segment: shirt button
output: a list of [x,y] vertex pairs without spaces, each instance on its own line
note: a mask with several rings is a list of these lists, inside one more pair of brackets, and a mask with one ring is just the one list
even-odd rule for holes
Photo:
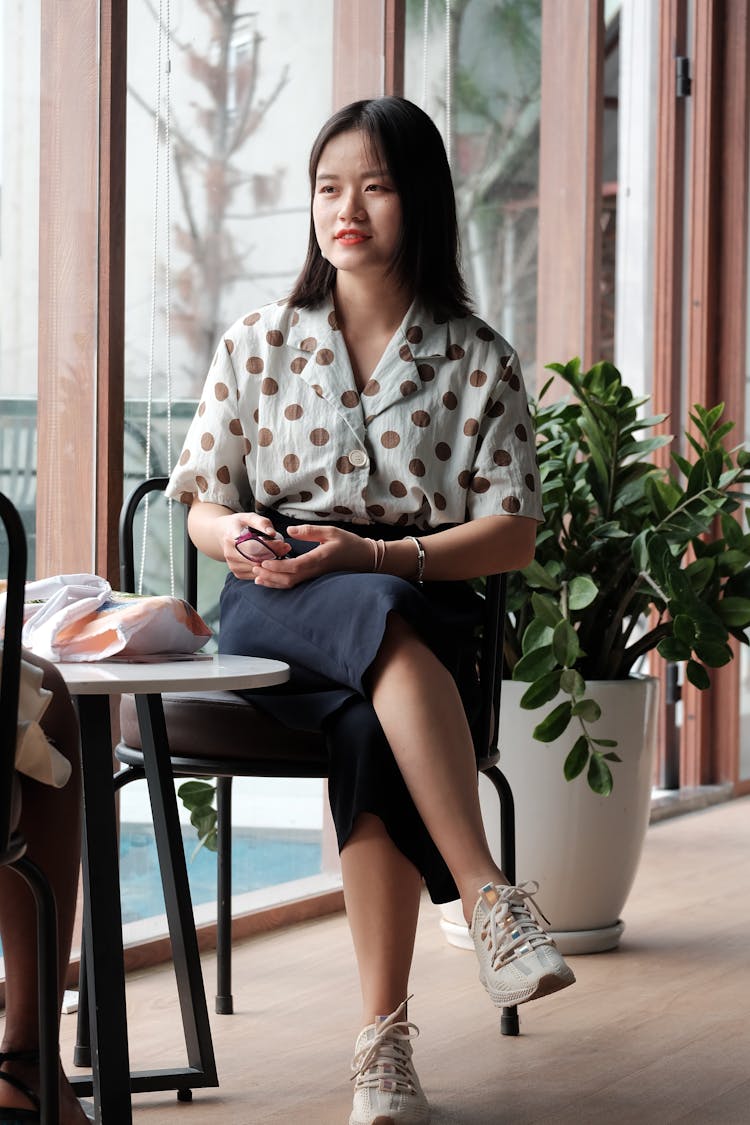
[[362,449],[355,449],[349,453],[348,458],[350,462],[354,467],[359,468],[363,467],[367,464],[368,460],[367,454]]

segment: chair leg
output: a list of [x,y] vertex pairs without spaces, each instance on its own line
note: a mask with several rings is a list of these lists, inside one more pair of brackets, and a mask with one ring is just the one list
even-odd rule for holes
[[38,1007],[40,1074],[40,1125],[59,1125],[59,1089],[58,1076],[59,1044],[57,911],[54,896],[45,876],[33,862],[24,856],[11,866],[24,878],[34,897],[37,913]]
[[[503,870],[510,883],[514,884],[516,880],[515,823],[515,809],[513,795],[510,785],[498,766],[493,766],[484,773],[496,789],[499,799],[501,820],[501,862]],[[519,1036],[520,1028],[517,1006],[513,1005],[502,1008],[500,1025],[502,1034],[508,1036]]]
[[217,781],[217,991],[215,999],[215,1010],[217,1014],[233,1014],[233,999],[231,987],[232,922],[232,777],[219,777]]

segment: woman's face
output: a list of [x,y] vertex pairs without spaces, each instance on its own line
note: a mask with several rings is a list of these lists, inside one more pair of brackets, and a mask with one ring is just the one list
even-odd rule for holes
[[322,254],[336,269],[357,275],[383,277],[391,264],[400,238],[402,219],[401,202],[384,162],[359,131],[348,131],[335,136],[324,146],[317,168],[312,211],[315,234]]

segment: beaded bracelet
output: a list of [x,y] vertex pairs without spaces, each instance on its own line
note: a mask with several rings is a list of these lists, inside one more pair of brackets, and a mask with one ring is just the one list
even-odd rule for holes
[[415,545],[417,550],[417,564],[416,581],[419,586],[423,585],[423,581],[425,560],[425,552],[421,542],[417,537],[411,536],[406,537],[411,540]]
[[385,544],[383,540],[376,540],[370,539],[374,553],[372,572],[380,572],[385,556]]

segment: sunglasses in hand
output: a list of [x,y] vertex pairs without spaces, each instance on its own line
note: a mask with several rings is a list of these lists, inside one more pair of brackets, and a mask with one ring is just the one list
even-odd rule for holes
[[247,560],[253,562],[261,562],[268,559],[281,558],[286,554],[286,541],[277,533],[269,534],[254,528],[249,528],[235,539],[235,546],[238,552]]

